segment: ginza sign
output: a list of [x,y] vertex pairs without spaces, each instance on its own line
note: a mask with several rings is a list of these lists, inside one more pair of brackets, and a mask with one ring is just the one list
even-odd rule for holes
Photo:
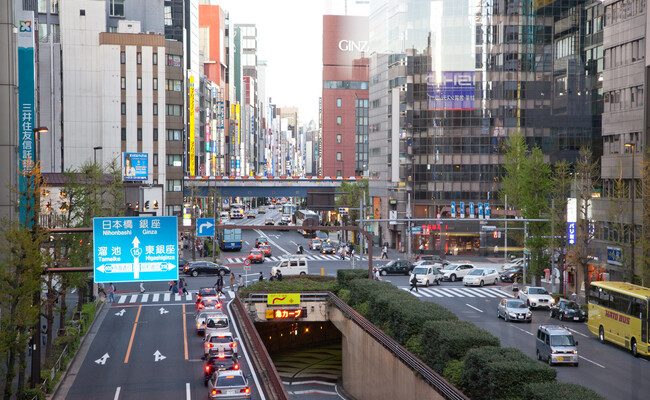
[[344,39],[339,41],[338,48],[342,51],[347,51],[352,52],[356,51],[361,52],[368,52],[368,41],[358,41],[346,40]]

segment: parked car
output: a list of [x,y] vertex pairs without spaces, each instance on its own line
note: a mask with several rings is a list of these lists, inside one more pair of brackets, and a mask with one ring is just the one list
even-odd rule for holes
[[528,306],[521,300],[517,299],[503,298],[505,299],[501,299],[497,307],[497,314],[498,318],[503,318],[505,322],[514,321],[525,321],[531,324],[532,320],[532,313]]
[[213,332],[206,335],[204,339],[204,357],[225,353],[237,354],[237,342],[231,332]]
[[523,266],[514,266],[503,271],[499,276],[502,282],[508,282],[523,281]]
[[276,266],[271,269],[271,274],[275,276],[279,270],[283,276],[308,275],[308,259],[304,256],[296,255],[294,256],[289,256],[279,262]]
[[410,283],[414,275],[416,276],[417,280],[417,285],[423,285],[427,287],[433,284],[439,285],[443,277],[442,272],[434,265],[428,264],[430,265],[423,265],[415,266],[412,270],[409,279]]
[[261,250],[257,249],[252,249],[246,258],[248,261],[249,259],[251,263],[263,263],[265,259],[265,255],[264,254]]
[[266,214],[266,208],[264,207],[259,207],[258,210],[258,214]]
[[214,373],[218,371],[235,371],[240,370],[239,362],[237,357],[232,354],[219,354],[211,357],[208,357],[204,365],[204,383],[207,387],[208,382]]
[[492,268],[475,268],[470,271],[463,279],[464,286],[483,286],[486,284],[498,284],[499,278],[498,272]]
[[222,211],[219,213],[219,217],[223,219],[228,219],[229,217],[229,213],[226,211]]
[[210,318],[221,315],[225,315],[220,311],[207,311],[203,310],[196,313],[195,320],[196,329],[198,334],[204,334],[206,326],[206,321]]
[[442,268],[441,272],[443,273],[444,280],[448,280],[452,282],[456,281],[456,280],[464,278],[474,267],[473,265],[469,264],[448,264]]
[[584,322],[587,318],[587,313],[574,301],[566,299],[559,299],[557,303],[550,308],[550,318],[557,318],[563,321],[573,321]]
[[257,248],[263,253],[265,257],[271,257],[272,255],[272,247],[267,244],[262,244]]
[[331,243],[326,242],[321,244],[320,253],[323,254],[334,254],[336,253],[336,249],[335,248]]
[[258,248],[261,244],[265,244],[268,245],[269,243],[268,238],[264,237],[257,237],[255,241],[255,248]]
[[545,288],[541,287],[536,287],[526,286],[521,290],[519,290],[518,294],[518,298],[527,303],[530,308],[546,308],[550,309],[554,303],[554,299],[548,292]]
[[391,261],[385,265],[378,267],[379,272],[383,277],[390,274],[409,275],[414,267],[412,263],[406,260],[399,259]]
[[578,343],[574,338],[571,332],[565,327],[553,325],[541,325],[538,329],[536,339],[536,354],[539,361],[546,361],[549,365],[560,364],[571,364],[575,366],[579,366],[579,359],[577,347]]
[[194,261],[187,264],[183,269],[183,273],[195,277],[199,275],[228,275],[231,273],[230,268],[219,264],[207,261]]
[[418,262],[424,262],[427,264],[438,264],[444,266],[450,264],[449,261],[443,259],[438,255],[420,255],[418,259]]
[[315,239],[310,239],[308,242],[308,248],[311,250],[320,250],[322,245],[322,240],[318,238],[313,238]]
[[209,397],[210,399],[231,398],[250,398],[251,394],[251,390],[249,386],[248,381],[240,369],[236,371],[216,371],[208,381]]

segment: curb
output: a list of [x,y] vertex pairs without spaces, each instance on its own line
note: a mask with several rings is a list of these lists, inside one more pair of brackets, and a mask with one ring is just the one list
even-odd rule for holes
[[[95,317],[91,325],[80,341],[79,347],[63,374],[50,395],[46,395],[46,399],[51,400],[56,399],[63,384],[67,379],[70,371],[78,360],[79,356],[83,351],[84,355],[84,359],[89,349],[85,347],[87,338],[92,332],[96,324],[99,320],[103,321],[103,315],[100,319],[100,314],[104,313],[105,317],[105,301],[102,301],[99,306],[95,314]],[[92,334],[93,340],[96,333],[96,332]],[[92,341],[88,344],[88,348]]]

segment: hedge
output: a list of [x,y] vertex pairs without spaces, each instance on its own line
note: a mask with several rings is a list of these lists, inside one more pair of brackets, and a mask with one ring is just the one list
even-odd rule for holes
[[272,281],[266,280],[254,283],[246,287],[239,289],[238,295],[243,298],[252,292],[286,292],[317,291],[326,291],[337,292],[339,288],[338,282],[333,278],[329,277],[311,276],[306,277],[284,277],[282,281]]
[[342,287],[346,287],[351,280],[358,279],[368,279],[368,271],[364,269],[338,269],[337,272],[337,280]]
[[522,398],[528,400],[604,400],[606,399],[595,392],[583,386],[569,383],[551,382],[545,382],[543,383],[531,383],[524,386],[521,395]]
[[554,381],[556,374],[556,370],[530,358],[517,349],[487,346],[469,350],[464,360],[464,366],[461,378],[461,386],[465,393],[474,400],[503,399],[510,399],[521,398],[521,388],[523,384]]
[[464,358],[468,351],[474,348],[485,346],[499,346],[500,342],[498,338],[469,322],[463,321],[428,321],[424,326],[422,330],[424,354],[424,360],[428,365],[439,373],[443,372],[448,362],[455,359],[460,360]]

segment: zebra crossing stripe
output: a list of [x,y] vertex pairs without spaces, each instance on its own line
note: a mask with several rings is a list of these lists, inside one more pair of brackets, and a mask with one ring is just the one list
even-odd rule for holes
[[177,293],[176,292],[174,300],[177,301],[181,301],[181,295]]
[[434,296],[439,298],[444,297],[438,293],[437,294],[437,290],[433,289],[425,288],[419,290],[423,291],[423,293],[427,293],[433,295],[428,297],[432,297]]
[[160,293],[159,295],[159,293],[155,293],[153,296],[152,302],[158,302],[159,300]]
[[465,290],[469,291],[474,294],[478,297],[484,298],[490,296],[486,296],[485,292],[483,290],[477,289],[467,289]]
[[149,294],[143,294],[142,296],[142,300],[140,301],[144,302],[148,302]]
[[418,291],[422,293],[423,296],[429,298],[433,297],[427,290],[422,288],[418,288]]
[[464,297],[452,291],[447,288],[443,288],[445,289],[439,289],[439,293],[440,292],[446,297]]
[[466,288],[451,288],[447,290],[453,291],[467,297],[476,297],[471,291]]
[[127,297],[128,297],[127,295],[123,295],[119,297],[118,304],[122,304],[125,303]]
[[131,297],[129,303],[135,303],[137,301],[138,295],[131,295]]
[[504,297],[504,296],[508,298],[514,298],[514,295],[497,288],[493,288],[492,290],[498,294],[499,294],[499,297]]
[[402,287],[401,289],[417,297],[422,297],[419,293],[410,291],[409,289]]
[[229,291],[227,292],[230,297],[230,298],[234,298],[235,297],[235,293],[231,290],[227,290]]
[[191,301],[192,299],[192,295],[191,293],[187,293],[185,297],[185,298],[187,301]]
[[166,301],[170,301],[170,293],[164,293],[164,300],[162,301],[168,302]]

